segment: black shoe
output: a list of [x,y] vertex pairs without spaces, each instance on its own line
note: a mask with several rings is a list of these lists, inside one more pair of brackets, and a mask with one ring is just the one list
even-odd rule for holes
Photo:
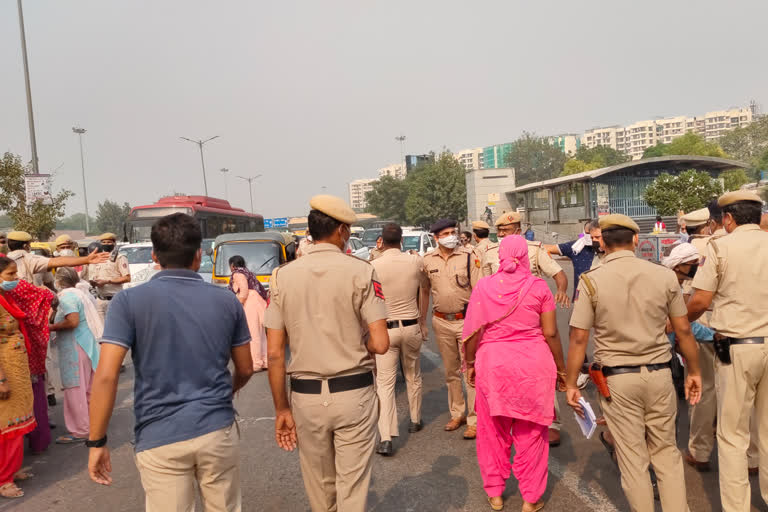
[[423,422],[419,421],[418,423],[410,422],[408,429],[408,433],[413,433],[421,431],[423,428]]
[[52,430],[57,428],[57,425],[55,423],[49,422],[49,428]]
[[57,405],[57,401],[55,395],[53,394],[48,394],[47,397],[48,405],[52,407]]
[[393,454],[393,450],[392,441],[381,441],[376,451],[379,454],[385,456],[390,456]]

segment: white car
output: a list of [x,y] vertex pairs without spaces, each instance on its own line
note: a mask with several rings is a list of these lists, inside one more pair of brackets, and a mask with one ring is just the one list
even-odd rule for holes
[[122,245],[118,250],[118,254],[126,257],[128,261],[132,281],[123,287],[128,288],[136,285],[133,278],[141,271],[154,266],[151,255],[152,251],[152,242],[142,242],[138,243]]
[[422,231],[403,231],[402,240],[403,251],[409,251],[413,250],[423,257],[436,249],[436,243],[434,237],[429,233]]
[[370,254],[370,249],[359,239],[353,237],[349,239],[349,247],[347,250],[347,254],[349,254],[364,260],[369,260]]

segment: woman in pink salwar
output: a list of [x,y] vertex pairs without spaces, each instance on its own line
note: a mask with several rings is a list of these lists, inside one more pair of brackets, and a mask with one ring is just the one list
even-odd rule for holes
[[264,324],[264,316],[268,303],[268,296],[266,290],[259,282],[255,274],[247,269],[243,256],[235,255],[229,259],[231,274],[229,287],[237,296],[244,308],[246,318],[252,338],[250,344],[252,360],[256,372],[267,370],[266,334]]
[[[465,344],[468,381],[476,387],[476,410],[478,422],[476,446],[479,466],[490,505],[493,510],[502,510],[503,504],[502,495],[511,472],[517,478],[523,502],[522,512],[535,512],[544,507],[541,497],[546,489],[548,468],[548,427],[553,420],[556,383],[564,390],[565,365],[556,322],[554,298],[545,281],[535,277],[530,272],[526,241],[522,236],[506,236],[500,244],[500,268],[496,274],[480,280],[472,292],[463,332]],[[510,463],[512,443],[516,451],[514,463]]]

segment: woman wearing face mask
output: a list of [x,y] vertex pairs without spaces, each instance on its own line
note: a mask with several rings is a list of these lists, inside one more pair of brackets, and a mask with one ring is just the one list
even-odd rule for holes
[[268,303],[268,294],[257,278],[255,274],[247,269],[243,256],[235,255],[229,259],[231,274],[229,289],[236,294],[239,301],[243,305],[252,340],[250,344],[254,371],[259,372],[267,369],[266,333],[264,326],[264,316]]
[[57,444],[69,444],[83,442],[87,439],[89,431],[89,401],[92,378],[98,364],[99,356],[99,346],[97,342],[103,332],[103,324],[97,311],[94,299],[76,286],[80,280],[74,269],[67,267],[59,268],[56,274],[56,287],[59,291],[59,303],[52,316],[52,323],[50,330],[57,333],[57,342],[62,386],[64,390],[64,417],[66,426],[70,434],[61,436],[55,440]]
[[24,446],[24,435],[34,430],[36,423],[33,408],[33,398],[31,377],[29,367],[27,337],[23,334],[21,322],[25,315],[7,294],[18,285],[17,266],[10,258],[0,256],[0,496],[7,498],[21,498],[25,493],[13,482],[29,479],[32,475],[21,470]]

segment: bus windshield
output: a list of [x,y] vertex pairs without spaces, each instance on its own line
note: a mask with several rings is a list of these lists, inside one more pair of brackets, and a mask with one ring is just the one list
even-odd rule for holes
[[264,242],[245,242],[227,243],[220,245],[216,253],[215,268],[215,273],[216,277],[225,277],[230,276],[229,259],[233,256],[238,255],[243,257],[246,263],[246,267],[252,272],[258,275],[271,275],[273,269],[277,267],[281,264],[281,246],[274,242],[262,241]]
[[420,245],[421,241],[421,235],[406,235],[402,237],[403,250],[406,251],[413,250],[419,252],[421,249]]

